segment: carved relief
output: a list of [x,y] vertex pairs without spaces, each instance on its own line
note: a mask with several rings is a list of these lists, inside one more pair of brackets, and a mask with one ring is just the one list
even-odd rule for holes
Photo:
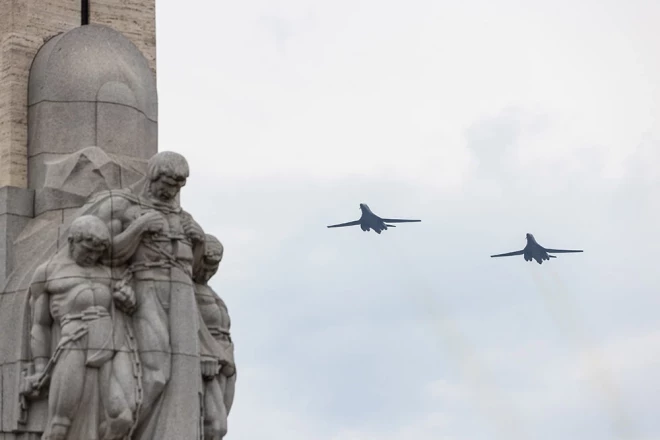
[[149,161],[147,176],[126,190],[109,190],[98,193],[82,209],[82,215],[74,219],[68,233],[68,245],[36,270],[29,291],[32,314],[30,350],[35,371],[24,379],[22,395],[35,400],[48,394],[49,409],[43,440],[180,439],[187,440],[222,439],[227,430],[227,416],[232,404],[236,377],[229,317],[226,307],[206,283],[217,271],[224,248],[214,236],[206,235],[190,214],[181,209],[177,198],[189,174],[187,161],[178,153],[160,152]]
[[42,439],[47,440],[86,439],[123,439],[133,424],[137,384],[133,373],[133,364],[138,353],[130,348],[128,337],[130,333],[123,311],[131,312],[135,304],[135,296],[129,285],[118,285],[114,282],[111,269],[101,263],[102,257],[110,250],[111,240],[108,228],[98,217],[83,216],[73,220],[68,237],[68,246],[36,270],[29,289],[29,297],[32,314],[30,346],[34,364],[34,373],[26,377],[23,386],[23,394],[29,398],[39,398],[43,392],[48,394],[48,421]]
[[[38,52],[31,69],[28,100],[29,116],[29,159],[30,213],[11,238],[11,251],[6,266],[12,272],[1,274],[3,335],[0,339],[0,437],[8,440],[43,434],[42,440],[194,440],[222,438],[226,432],[227,415],[232,404],[236,376],[226,307],[206,284],[217,268],[222,254],[220,242],[207,234],[179,204],[179,193],[189,175],[188,163],[179,153],[157,152],[157,99],[155,79],[146,59],[126,37],[105,26],[87,25],[53,37]],[[199,299],[213,294],[212,304]]]
[[214,339],[213,352],[218,360],[219,369],[212,371],[203,371],[205,381],[204,386],[204,419],[205,439],[220,440],[227,434],[227,418],[233,402],[236,380],[236,368],[234,360],[234,348],[230,333],[230,319],[227,308],[224,302],[207,283],[216,273],[224,253],[224,248],[220,241],[212,235],[206,234],[206,251],[201,264],[195,275],[195,294],[204,325]]

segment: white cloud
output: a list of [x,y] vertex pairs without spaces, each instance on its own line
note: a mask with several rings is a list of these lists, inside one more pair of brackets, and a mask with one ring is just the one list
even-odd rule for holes
[[[462,131],[468,124],[511,105],[550,115],[554,125],[540,137],[524,139],[521,160],[553,160],[573,154],[573,150],[593,145],[611,162],[621,160],[634,145],[640,133],[659,132],[654,103],[659,97],[652,80],[660,70],[649,44],[639,45],[608,30],[606,13],[577,27],[573,17],[551,15],[539,5],[525,10],[506,3],[493,9],[480,1],[449,9],[429,2],[412,2],[405,7],[379,2],[320,2],[313,5],[298,1],[272,3],[256,2],[216,10],[196,20],[213,20],[214,26],[199,26],[191,36],[176,35],[176,45],[171,44],[172,37],[161,31],[160,48],[161,131],[164,145],[181,146],[199,167],[228,176],[282,176],[294,173],[312,178],[342,178],[352,174],[379,176],[396,175],[440,188],[460,189],[471,168]],[[173,94],[172,79],[186,83],[186,94]],[[170,8],[164,4],[159,29],[167,28]],[[187,37],[203,42],[190,47],[181,45]],[[193,71],[187,74],[177,68],[184,63]]]
[[[515,439],[614,440],[611,411],[599,390],[593,367],[600,362],[630,413],[637,440],[658,439],[656,362],[658,285],[654,244],[660,240],[657,161],[660,127],[656,25],[660,6],[649,2],[531,2],[523,9],[518,1],[412,2],[257,0],[232,4],[202,2],[189,9],[171,1],[158,2],[160,149],[180,151],[189,158],[193,175],[184,191],[184,205],[227,249],[218,277],[212,283],[228,302],[234,328],[240,376],[228,439],[270,438],[336,440]],[[554,269],[562,280],[538,280],[522,260],[492,261],[488,254],[522,248],[523,232],[533,232],[546,245],[586,248],[584,255],[563,257],[535,269],[543,275]],[[423,223],[385,232],[382,236],[353,229],[327,230],[326,224],[357,219],[357,203],[368,202],[378,214],[422,217]],[[580,332],[579,345],[562,331],[562,309]],[[583,349],[596,350],[598,362],[590,361]],[[520,431],[506,431],[507,420],[513,420]]]

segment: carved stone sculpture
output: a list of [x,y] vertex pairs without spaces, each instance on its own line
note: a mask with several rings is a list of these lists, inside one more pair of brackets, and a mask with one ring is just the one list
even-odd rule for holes
[[[116,288],[110,268],[101,264],[102,257],[110,250],[111,240],[108,228],[98,217],[82,216],[74,220],[69,231],[68,246],[36,270],[28,292],[33,318],[31,329],[31,348],[35,369],[34,374],[25,378],[23,394],[32,398],[38,397],[41,392],[48,391],[48,420],[43,440],[112,439],[122,440],[128,433],[134,421],[136,385],[133,373],[133,363],[137,354],[130,346],[127,335],[126,318],[115,305],[116,300],[123,310],[131,311],[135,304],[135,297],[129,285]],[[43,389],[49,381],[49,389]]]
[[26,140],[28,188],[0,188],[0,370],[0,439],[7,440],[190,440],[220,439],[226,434],[227,416],[233,401],[236,376],[227,310],[208,285],[222,257],[222,244],[204,231],[179,204],[179,193],[190,173],[184,156],[170,152],[157,153],[158,113],[155,77],[147,59],[127,37],[109,26],[90,24],[49,36],[33,60],[24,100],[18,95],[16,102],[25,101],[29,136]]
[[223,300],[215,294],[208,282],[216,273],[223,257],[224,247],[214,235],[206,234],[206,251],[201,264],[195,275],[195,294],[203,322],[215,340],[213,351],[219,362],[219,369],[211,374],[204,372],[204,419],[205,439],[212,440],[220,440],[227,434],[227,418],[233,402],[236,380],[236,368],[234,358],[234,348],[230,333],[230,319],[227,308]]
[[216,272],[223,255],[223,246],[214,236],[206,235],[190,214],[181,209],[177,198],[190,173],[184,156],[171,152],[161,152],[150,158],[146,177],[127,189],[103,191],[92,197],[73,221],[68,233],[69,246],[61,249],[35,272],[29,291],[33,319],[30,348],[35,371],[24,379],[22,394],[32,399],[43,395],[45,386],[50,380],[48,417],[43,440],[183,439],[188,440],[221,440],[227,432],[227,417],[233,402],[236,373],[227,307],[207,284]]
[[[22,377],[33,374],[33,368],[29,332],[32,326],[31,308],[28,299],[28,290],[37,268],[68,245],[68,229],[74,219],[82,214],[81,208],[96,192],[129,187],[144,176],[148,161],[157,151],[157,94],[155,78],[147,60],[126,36],[108,26],[90,24],[59,34],[53,33],[30,63],[29,85],[26,73],[21,89],[25,92],[11,95],[11,103],[24,103],[28,126],[25,146],[29,171],[28,188],[0,187],[0,320],[2,327],[0,334],[0,438],[7,440],[34,439],[44,431],[48,422],[48,403],[46,398],[26,400],[20,389],[26,382]],[[20,13],[33,10],[18,1],[15,6]],[[0,96],[0,108],[7,104],[5,96]],[[6,59],[9,70],[15,57]]]
[[217,361],[212,352],[213,340],[200,330],[200,318],[195,299],[193,280],[193,267],[199,263],[204,253],[204,232],[189,214],[181,209],[178,200],[179,191],[185,185],[189,172],[188,165],[184,157],[174,152],[161,152],[149,159],[147,176],[126,190],[101,192],[83,208],[83,213],[98,215],[109,227],[113,236],[110,261],[114,267],[125,267],[125,277],[130,279],[137,298],[138,306],[132,318],[142,369],[142,396],[137,427],[134,438],[142,440],[163,439],[201,439],[201,403],[202,392],[201,373],[202,363],[211,364],[211,368],[217,368]]

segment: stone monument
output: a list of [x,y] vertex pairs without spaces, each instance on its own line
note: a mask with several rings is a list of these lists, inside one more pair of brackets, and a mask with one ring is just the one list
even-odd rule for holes
[[216,272],[225,250],[219,240],[206,232],[180,205],[180,191],[191,173],[184,157],[174,152],[158,152],[154,0],[46,0],[0,0],[0,335],[0,438],[4,440],[221,440],[227,432],[227,418],[234,399],[236,368],[227,307],[207,283]]

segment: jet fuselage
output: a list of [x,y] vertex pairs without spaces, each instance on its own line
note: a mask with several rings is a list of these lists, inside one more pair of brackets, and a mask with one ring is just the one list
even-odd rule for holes
[[360,203],[360,209],[362,213],[360,220],[360,226],[363,231],[373,230],[379,234],[384,230],[388,230],[388,227],[382,219],[373,213],[366,203]]
[[549,260],[551,257],[541,245],[537,242],[532,234],[528,233],[527,232],[526,237],[527,243],[525,247],[523,256],[526,261],[530,261],[534,260],[541,265],[544,260]]

